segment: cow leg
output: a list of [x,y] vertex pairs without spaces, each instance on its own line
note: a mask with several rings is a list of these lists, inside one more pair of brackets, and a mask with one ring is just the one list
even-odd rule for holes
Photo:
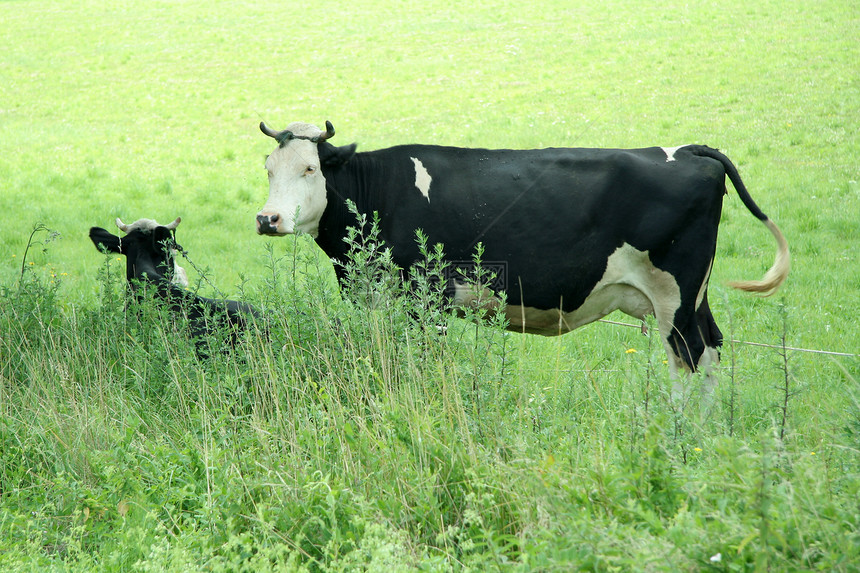
[[[664,348],[667,354],[672,385],[671,390],[671,400],[674,406],[682,409],[689,401],[696,381],[700,381],[699,388],[700,403],[704,409],[709,409],[709,405],[716,386],[716,379],[713,375],[715,360],[719,356],[714,349],[703,347],[695,368],[690,368],[687,358],[691,355],[687,348],[680,348],[678,344],[684,344],[689,337],[684,337],[676,329],[667,337],[663,337]],[[679,343],[679,339],[685,341]]]
[[717,381],[714,373],[719,363],[719,349],[722,344],[722,334],[716,324],[708,304],[706,290],[703,290],[701,300],[695,312],[689,314],[689,320],[679,320],[680,310],[676,315],[676,321],[668,336],[664,336],[664,345],[669,356],[670,370],[673,380],[672,397],[675,404],[685,404],[689,396],[687,390],[691,384],[694,374],[698,373],[701,377],[700,403],[702,412],[707,412],[712,405]]
[[705,291],[701,303],[696,312],[696,321],[701,339],[704,344],[703,351],[697,361],[697,370],[703,374],[702,399],[709,407],[714,398],[717,381],[715,373],[720,361],[720,349],[722,345],[723,336],[715,321],[707,300],[707,291]]
[[687,400],[686,390],[689,386],[689,380],[691,376],[691,372],[682,358],[677,352],[670,336],[664,336],[661,331],[661,336],[666,353],[672,387],[670,396],[672,404],[679,405],[685,404]]

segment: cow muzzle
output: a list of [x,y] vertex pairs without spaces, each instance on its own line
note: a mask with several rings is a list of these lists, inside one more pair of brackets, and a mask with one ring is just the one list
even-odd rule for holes
[[270,214],[260,212],[256,218],[256,225],[258,234],[265,235],[277,235],[286,234],[278,230],[282,221],[282,217],[278,213]]

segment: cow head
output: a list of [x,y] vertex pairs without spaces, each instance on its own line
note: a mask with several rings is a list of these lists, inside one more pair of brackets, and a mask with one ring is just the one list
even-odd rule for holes
[[[326,132],[316,126],[304,123],[292,123],[283,131],[276,131],[261,123],[260,128],[263,133],[275,139],[279,145],[266,159],[265,166],[268,172],[269,184],[269,198],[262,210],[256,216],[256,226],[258,234],[283,235],[301,232],[317,237],[320,220],[327,205],[326,181],[321,168],[327,163],[326,159],[336,148],[323,143],[335,134],[332,123],[326,122]],[[347,147],[351,154],[355,148],[353,144]]]
[[90,229],[90,238],[99,250],[125,255],[127,259],[127,278],[130,282],[134,280],[152,282],[159,280],[167,280],[179,286],[188,286],[186,271],[175,262],[175,253],[178,246],[175,242],[173,232],[181,221],[179,217],[168,225],[161,225],[150,219],[141,219],[131,224],[125,224],[117,217],[115,225],[127,235],[119,237],[102,228],[96,227]]

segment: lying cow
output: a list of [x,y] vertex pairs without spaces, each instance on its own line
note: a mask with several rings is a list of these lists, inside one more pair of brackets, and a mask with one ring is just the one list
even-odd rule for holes
[[[778,243],[775,262],[762,280],[729,283],[737,289],[770,295],[783,283],[789,271],[789,250],[781,231],[755,204],[731,161],[719,151],[700,145],[626,150],[602,149],[485,150],[410,144],[357,154],[355,144],[337,148],[328,142],[335,130],[326,121],[326,131],[305,123],[295,123],[278,132],[261,123],[261,131],[279,144],[266,160],[269,182],[269,199],[256,218],[257,232],[265,235],[311,234],[329,257],[343,263],[347,255],[346,230],[358,222],[346,205],[350,199],[361,213],[379,212],[380,233],[398,265],[406,269],[422,258],[415,240],[416,229],[422,229],[431,244],[442,243],[448,261],[470,261],[478,242],[484,245],[483,261],[497,266],[505,276],[493,288],[507,293],[506,314],[511,330],[549,335],[561,334],[601,318],[617,309],[637,318],[655,314],[672,373],[708,368],[718,360],[722,337],[708,306],[707,289],[714,256],[727,175],[747,209],[769,229]],[[454,303],[469,303],[470,289],[455,289]]]
[[127,279],[133,291],[139,295],[142,288],[153,288],[156,297],[169,302],[171,310],[187,313],[192,335],[197,338],[211,332],[212,327],[227,325],[235,329],[245,329],[251,319],[259,318],[259,313],[250,305],[237,301],[212,299],[190,293],[179,286],[183,280],[187,283],[184,270],[175,263],[175,251],[181,247],[175,243],[174,232],[182,218],[178,218],[168,225],[161,225],[150,219],[141,219],[127,226],[117,217],[116,224],[127,235],[120,237],[112,234],[103,228],[95,227],[90,228],[89,236],[99,250],[126,255],[127,262]]

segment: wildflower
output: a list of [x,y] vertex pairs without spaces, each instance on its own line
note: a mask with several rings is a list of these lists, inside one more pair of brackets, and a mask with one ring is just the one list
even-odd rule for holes
[[625,351],[626,355],[627,354],[637,353],[638,351],[634,348],[630,348]]
[[812,451],[810,454],[810,455],[815,456],[816,454],[816,452]]
[[699,447],[695,447],[692,449],[696,452],[701,452],[703,451],[702,448]]

